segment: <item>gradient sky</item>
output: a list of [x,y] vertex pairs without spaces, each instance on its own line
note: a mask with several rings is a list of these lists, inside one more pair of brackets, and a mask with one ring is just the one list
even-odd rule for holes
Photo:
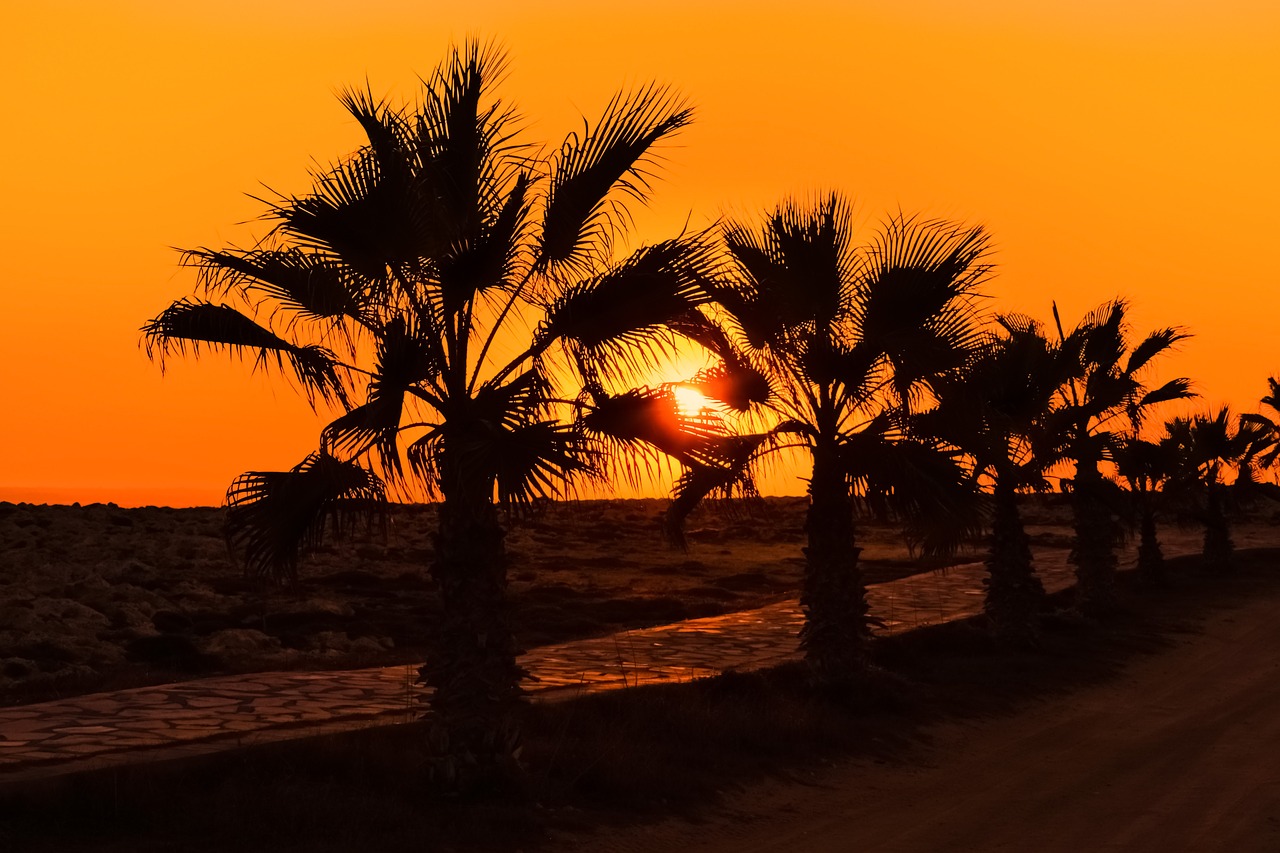
[[431,2],[400,0],[277,2],[42,2],[7,4],[0,39],[6,118],[0,138],[0,443],[0,499],[215,505],[232,477],[243,470],[288,468],[315,446],[320,423],[286,385],[215,357],[171,364],[164,377],[139,349],[139,326],[195,284],[172,248],[246,243],[263,231],[251,193],[306,190],[308,170],[353,151],[361,136],[334,93],[367,80],[376,94],[409,95],[453,43],[473,34],[503,42],[512,62],[503,92],[529,119],[530,138],[556,142],[600,109],[614,90],[655,80],[672,84],[697,105],[697,122],[668,149],[664,181],[637,220],[640,238],[659,240],[688,221],[702,226],[722,214],[750,215],[786,196],[836,188],[855,197],[868,225],[895,208],[985,224],[997,244],[996,306],[1045,318],[1055,298],[1069,321],[1107,298],[1127,296],[1138,330],[1183,323],[1195,334],[1162,373],[1192,376],[1208,402],[1249,410],[1279,367],[1280,271],[1271,256],[1280,224],[1280,5],[1271,0],[1012,0],[647,2],[616,10],[595,2]]

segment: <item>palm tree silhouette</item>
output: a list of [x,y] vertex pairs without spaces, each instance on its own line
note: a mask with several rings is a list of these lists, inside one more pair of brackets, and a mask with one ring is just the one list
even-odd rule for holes
[[1034,571],[1031,549],[1022,522],[1017,496],[1023,490],[1047,491],[1046,471],[1061,459],[1061,447],[1050,442],[1045,426],[1055,395],[1065,381],[1069,367],[1036,321],[1019,315],[1003,315],[996,318],[1004,333],[990,338],[974,355],[962,373],[949,375],[937,388],[940,401],[933,430],[946,436],[972,457],[974,477],[990,476],[993,498],[984,609],[996,637],[1021,646],[1035,641],[1044,588]]
[[707,323],[697,308],[707,300],[716,257],[705,235],[682,235],[613,260],[613,240],[628,222],[624,202],[645,200],[654,168],[653,148],[689,123],[692,111],[668,89],[652,85],[613,97],[602,117],[546,155],[520,140],[517,114],[491,94],[506,66],[501,51],[471,41],[453,52],[424,83],[419,101],[400,109],[355,90],[341,97],[369,140],[358,152],[318,178],[310,194],[269,202],[270,237],[250,249],[196,249],[185,256],[199,271],[204,297],[178,300],[144,327],[148,353],[159,358],[209,348],[253,354],[256,364],[286,368],[310,399],[344,409],[323,431],[319,450],[290,472],[248,472],[229,490],[230,526],[251,571],[274,578],[291,576],[300,549],[318,540],[328,522],[385,500],[387,486],[405,493],[416,486],[440,501],[432,574],[440,600],[436,639],[420,678],[431,689],[430,767],[441,784],[457,788],[502,778],[517,767],[519,732],[513,716],[522,674],[506,613],[505,546],[498,510],[565,493],[573,478],[615,472],[608,460],[615,450],[637,450],[641,465],[664,452],[692,464],[715,424],[681,415],[668,388],[631,387]]
[[724,365],[701,377],[700,391],[742,410],[761,402],[777,420],[772,430],[731,438],[718,468],[699,463],[681,480],[673,510],[677,517],[712,488],[725,485],[746,462],[785,448],[800,448],[811,457],[802,606],[806,618],[800,641],[813,678],[820,683],[838,682],[866,672],[870,624],[855,539],[855,495],[877,508],[893,508],[917,520],[930,520],[926,549],[955,545],[974,494],[958,460],[912,428],[919,408],[932,402],[932,385],[943,373],[960,369],[979,336],[975,294],[988,274],[985,232],[897,216],[865,248],[854,245],[850,204],[835,193],[808,204],[789,199],[771,213],[759,231],[738,222],[725,226],[725,239],[734,270],[729,283],[715,291],[725,329],[723,340],[706,342],[724,356]]
[[1052,307],[1059,338],[1057,345],[1073,363],[1073,371],[1058,393],[1058,403],[1051,418],[1075,470],[1071,483],[1075,539],[1071,558],[1076,567],[1078,606],[1087,612],[1102,612],[1114,607],[1115,550],[1123,535],[1112,501],[1115,486],[1102,474],[1101,463],[1110,456],[1112,446],[1125,424],[1140,427],[1148,408],[1159,403],[1193,396],[1186,378],[1173,379],[1156,388],[1148,389],[1143,379],[1152,361],[1189,336],[1183,330],[1171,327],[1153,331],[1137,344],[1129,346],[1128,303],[1115,299],[1087,314],[1069,334],[1064,332],[1056,304]]
[[1161,585],[1166,579],[1163,553],[1158,539],[1156,521],[1156,496],[1177,473],[1178,457],[1174,447],[1167,441],[1152,442],[1131,433],[1118,437],[1110,450],[1118,476],[1127,483],[1138,516],[1139,538],[1137,569],[1143,582],[1149,585]]
[[1166,425],[1166,441],[1176,455],[1177,465],[1174,482],[1179,491],[1191,497],[1205,526],[1203,553],[1205,566],[1210,572],[1223,573],[1233,569],[1234,544],[1231,538],[1228,505],[1230,501],[1225,473],[1233,467],[1238,471],[1237,482],[1243,485],[1252,482],[1254,462],[1271,441],[1267,431],[1254,421],[1234,418],[1224,405],[1217,412],[1172,419]]

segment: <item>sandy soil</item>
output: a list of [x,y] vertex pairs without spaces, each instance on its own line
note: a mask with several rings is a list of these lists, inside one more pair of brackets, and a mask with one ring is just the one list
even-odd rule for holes
[[[434,596],[425,570],[432,557],[433,507],[395,506],[386,539],[378,533],[324,546],[303,564],[295,590],[269,589],[246,581],[224,543],[219,509],[120,508],[113,505],[47,506],[0,503],[0,704],[224,672],[303,668],[347,668],[420,661],[430,628]],[[803,499],[769,499],[735,514],[707,509],[690,520],[688,552],[669,547],[660,534],[659,519],[666,502],[650,500],[587,501],[552,505],[538,516],[512,525],[508,537],[513,624],[519,640],[527,647],[760,606],[797,592],[802,564]],[[867,581],[880,581],[940,565],[910,559],[896,528],[870,523],[861,530]],[[1056,526],[1040,534],[1056,542],[1066,537]],[[1056,524],[1060,511],[1048,506],[1044,514]]]
[[1194,851],[1280,851],[1280,667],[1280,584],[1271,581],[1254,594],[1237,596],[1231,607],[1212,612],[1199,628],[1189,629],[1159,653],[1131,661],[1116,678],[1035,704],[1012,716],[941,725],[929,732],[931,741],[899,763],[851,762],[819,772],[801,784],[776,782],[739,794],[695,824],[679,821],[584,838],[572,837],[547,850],[651,851],[660,850],[749,853],[772,851]]

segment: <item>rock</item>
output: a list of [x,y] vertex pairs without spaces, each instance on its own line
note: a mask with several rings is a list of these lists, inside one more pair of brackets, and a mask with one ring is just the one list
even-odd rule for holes
[[202,644],[206,653],[225,657],[262,655],[279,652],[281,647],[278,640],[260,631],[250,629],[236,628],[222,630],[206,637]]
[[155,629],[163,633],[182,633],[190,630],[192,626],[192,620],[184,614],[170,610],[162,610],[154,613],[151,618],[151,622]]
[[23,658],[12,657],[0,660],[0,675],[15,681],[31,677],[39,672],[39,665],[34,661]]

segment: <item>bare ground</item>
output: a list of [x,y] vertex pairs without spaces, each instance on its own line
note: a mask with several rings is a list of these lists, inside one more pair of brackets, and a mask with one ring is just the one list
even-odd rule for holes
[[[737,853],[848,851],[1280,851],[1280,619],[1280,585],[1273,579],[1262,585],[1243,585],[1203,621],[1169,623],[1159,632],[1160,652],[1134,657],[1100,683],[1043,697],[1015,713],[945,721],[928,728],[926,742],[898,758],[852,760],[787,781],[764,782],[729,798],[694,821],[670,820],[653,826],[562,836],[546,850],[643,851],[670,850]],[[1186,614],[1197,603],[1183,598],[1167,605]]]
[[[221,510],[11,504],[0,502],[0,704],[230,672],[375,666],[421,661],[428,640],[435,599],[427,570],[433,555],[434,507],[417,505],[394,506],[385,536],[376,531],[325,544],[303,562],[296,587],[281,590],[247,580],[224,543]],[[610,500],[551,504],[533,517],[512,521],[507,535],[512,625],[525,648],[761,606],[797,592],[802,565],[804,499],[767,499],[731,512],[708,509],[690,519],[687,552],[668,545],[659,528],[665,500]],[[880,582],[940,564],[911,559],[895,527],[869,523],[862,528],[866,580]]]

